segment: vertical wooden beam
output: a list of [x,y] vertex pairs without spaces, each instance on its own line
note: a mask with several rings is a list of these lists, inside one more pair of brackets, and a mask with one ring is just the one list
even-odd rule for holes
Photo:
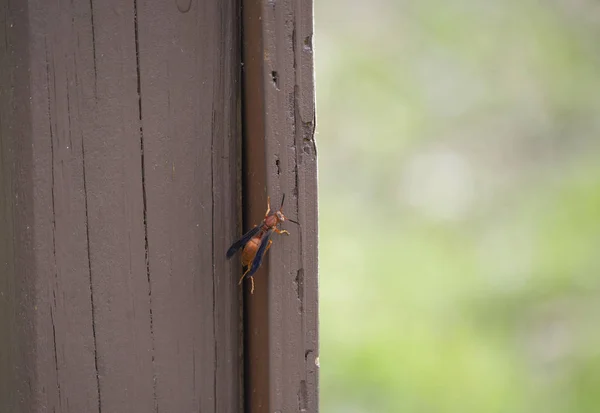
[[0,4],[0,105],[0,404],[5,410],[17,413],[33,412],[35,392],[35,360],[31,355],[36,353],[35,330],[35,284],[36,272],[34,248],[34,236],[31,225],[34,221],[33,186],[33,146],[32,137],[29,74],[26,69],[31,64],[28,51],[29,41],[28,10],[26,1],[10,8],[7,1]]
[[235,412],[241,411],[240,298],[236,278],[238,267],[224,260],[228,242],[239,232],[237,220],[240,156],[240,84],[239,5],[236,0],[173,0],[2,1],[0,39],[0,227],[0,410],[14,412],[132,412],[173,411]]
[[239,123],[240,90],[239,9],[236,0],[178,1],[137,0],[142,132],[144,144],[144,169],[146,176],[148,258],[151,287],[154,367],[157,384],[155,392],[162,411],[236,412],[240,407],[238,374],[242,374],[239,337],[240,298],[235,275],[236,266],[224,259],[228,241],[238,232],[237,213],[240,127]]
[[286,194],[285,214],[300,221],[301,226],[286,225],[292,236],[276,236],[265,266],[255,276],[256,285],[254,295],[246,294],[247,305],[247,405],[250,412],[318,412],[318,364],[317,187],[316,145],[314,140],[315,116],[312,39],[313,31],[313,0],[245,0],[243,4],[244,62],[245,186],[247,206],[246,222],[250,224],[260,222],[266,207],[266,196],[270,195],[274,207],[278,207],[282,194]]

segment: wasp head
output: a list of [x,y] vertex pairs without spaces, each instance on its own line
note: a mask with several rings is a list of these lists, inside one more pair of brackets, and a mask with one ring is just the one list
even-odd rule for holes
[[278,221],[283,222],[285,221],[285,217],[283,213],[282,213],[280,209],[279,211],[276,212],[276,216],[278,220]]
[[277,219],[279,222],[283,222],[287,220],[294,223],[299,225],[299,223],[298,222],[291,219],[286,218],[282,211],[283,206],[285,199],[285,194],[283,194],[282,198],[281,205],[278,211],[275,212],[275,215]]

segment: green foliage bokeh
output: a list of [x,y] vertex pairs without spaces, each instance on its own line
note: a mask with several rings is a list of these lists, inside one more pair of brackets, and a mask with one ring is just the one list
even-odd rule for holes
[[317,95],[317,141],[319,157],[320,240],[321,410],[326,413],[467,412],[504,412],[593,413],[600,407],[600,181],[600,8],[590,0],[481,2],[474,0],[379,0],[375,1],[315,0],[315,52]]

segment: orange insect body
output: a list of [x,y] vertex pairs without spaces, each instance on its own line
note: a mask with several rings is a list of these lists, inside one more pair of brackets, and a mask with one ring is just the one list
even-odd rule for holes
[[248,266],[253,260],[260,245],[260,236],[251,238],[244,247],[242,253],[241,262],[244,267]]
[[[249,266],[253,261],[260,246],[262,234],[250,239],[243,249],[242,254],[241,260],[244,267]],[[267,245],[266,250],[268,251],[272,242],[272,240],[269,240],[269,245]]]
[[[279,223],[279,222],[284,220],[286,218],[282,218],[277,215],[277,213],[271,215],[267,215],[264,219],[261,230],[262,229],[264,231],[270,228],[276,227]],[[281,211],[276,211],[279,212]]]
[[[252,275],[257,271],[261,264],[264,256],[272,244],[271,235],[273,232],[290,235],[288,231],[279,229],[278,225],[286,220],[282,210],[285,195],[279,210],[271,213],[270,204],[270,198],[267,199],[268,207],[264,218],[259,227],[256,226],[248,232],[231,246],[227,252],[227,258],[231,258],[239,248],[243,247],[241,260],[243,266],[248,267],[240,279],[240,284],[247,274],[252,282],[251,294],[253,292],[254,284]],[[287,219],[297,224],[295,220]]]

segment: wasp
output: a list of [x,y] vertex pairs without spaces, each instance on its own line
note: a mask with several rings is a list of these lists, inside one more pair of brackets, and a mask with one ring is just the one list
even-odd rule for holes
[[230,259],[239,249],[243,247],[241,260],[242,264],[246,268],[238,283],[239,285],[246,276],[250,277],[251,283],[251,295],[254,290],[254,284],[253,275],[259,268],[265,255],[272,243],[271,237],[273,233],[290,235],[288,231],[278,228],[279,224],[287,220],[298,225],[300,224],[296,221],[285,217],[282,210],[285,199],[285,194],[283,194],[280,209],[271,213],[270,197],[267,197],[267,210],[264,218],[260,224],[256,225],[239,239],[231,245],[226,254],[227,259]]

